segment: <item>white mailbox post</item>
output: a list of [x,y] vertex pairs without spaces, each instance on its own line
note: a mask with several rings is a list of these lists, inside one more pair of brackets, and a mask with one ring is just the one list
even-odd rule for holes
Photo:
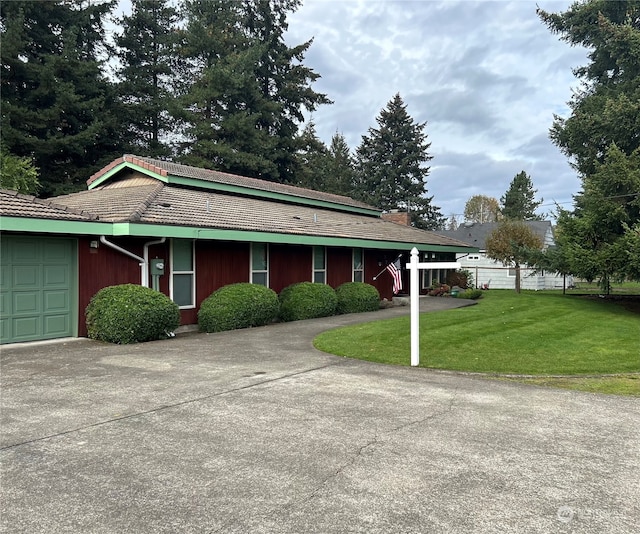
[[411,327],[411,366],[419,366],[419,270],[438,269],[460,269],[460,262],[418,262],[419,251],[414,247],[411,251],[410,262],[406,264],[406,268],[410,270],[410,303],[411,317],[410,321]]

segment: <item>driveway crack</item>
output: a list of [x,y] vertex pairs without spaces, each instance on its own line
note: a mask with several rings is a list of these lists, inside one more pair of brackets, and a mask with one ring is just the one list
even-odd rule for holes
[[150,409],[108,419],[70,429],[7,445],[0,447],[0,451],[2,451],[67,435],[93,428],[102,426],[150,414],[161,412],[165,410],[183,406],[250,389],[294,377],[299,376],[321,370],[338,365],[338,361],[324,365],[271,378],[266,379],[249,384],[228,389],[214,393],[169,404],[164,404]]

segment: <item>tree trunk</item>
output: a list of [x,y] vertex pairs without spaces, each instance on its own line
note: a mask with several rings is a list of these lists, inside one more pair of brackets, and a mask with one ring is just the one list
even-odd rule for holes
[[515,267],[515,289],[516,293],[520,293],[521,291],[521,279],[520,264],[516,262]]

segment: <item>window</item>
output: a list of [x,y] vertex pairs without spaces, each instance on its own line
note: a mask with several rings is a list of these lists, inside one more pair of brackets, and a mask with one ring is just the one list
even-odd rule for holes
[[251,268],[250,279],[251,283],[261,285],[268,287],[269,285],[268,269],[269,261],[269,255],[268,244],[264,243],[253,243],[251,246]]
[[516,275],[516,269],[514,268],[509,268],[508,271],[508,276],[511,277],[515,277]]
[[313,283],[326,283],[326,251],[325,247],[313,247]]
[[353,282],[363,282],[364,278],[363,249],[353,249]]
[[171,262],[172,268],[170,282],[170,294],[173,301],[181,308],[191,308],[195,307],[195,279],[194,242],[190,240],[173,239],[171,249]]

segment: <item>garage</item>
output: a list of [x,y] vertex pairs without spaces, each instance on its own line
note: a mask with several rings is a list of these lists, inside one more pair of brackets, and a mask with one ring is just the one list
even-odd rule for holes
[[0,262],[1,269],[0,276],[0,342],[5,343],[13,343],[73,336],[77,335],[77,243],[75,239],[48,237],[3,236],[1,241]]

